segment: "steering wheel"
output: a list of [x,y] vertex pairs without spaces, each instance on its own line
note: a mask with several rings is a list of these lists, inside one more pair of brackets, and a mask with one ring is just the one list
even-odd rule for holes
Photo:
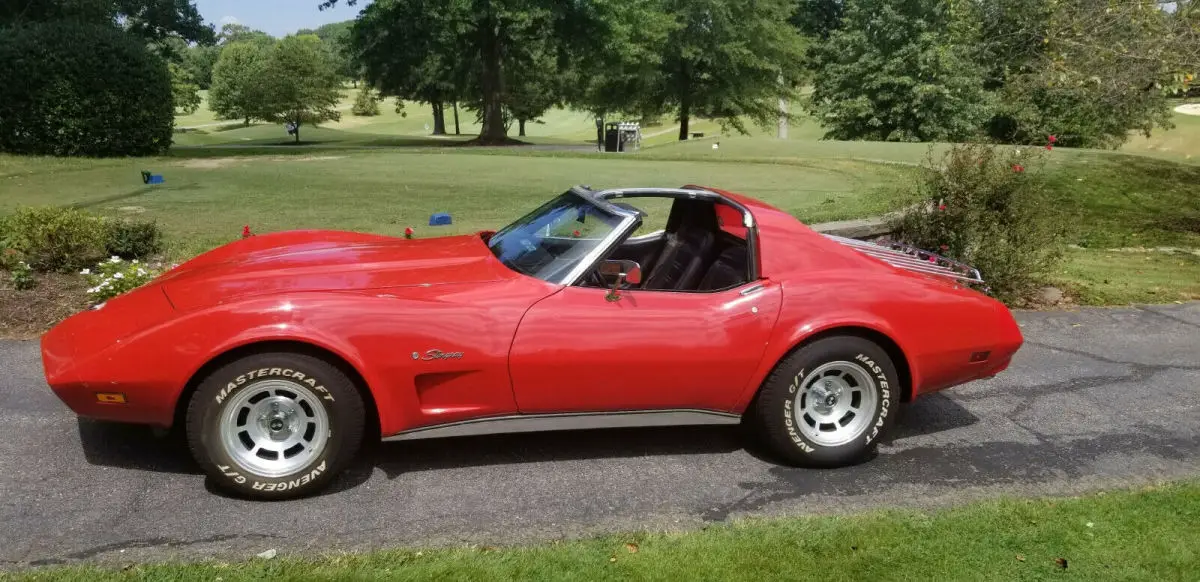
[[604,288],[608,286],[602,278],[598,266],[589,270],[586,276],[586,278],[589,284],[593,284],[600,288]]

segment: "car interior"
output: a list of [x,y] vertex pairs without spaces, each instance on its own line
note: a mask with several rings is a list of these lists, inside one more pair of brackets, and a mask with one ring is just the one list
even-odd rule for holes
[[731,216],[740,217],[740,211],[721,205],[725,209],[735,211],[732,215],[726,212],[718,213],[718,203],[710,200],[679,198],[674,200],[664,231],[627,239],[608,255],[607,259],[636,261],[642,268],[642,280],[640,284],[626,286],[635,289],[686,292],[710,292],[732,288],[748,282],[748,246],[745,237],[734,234],[742,227],[723,228]]

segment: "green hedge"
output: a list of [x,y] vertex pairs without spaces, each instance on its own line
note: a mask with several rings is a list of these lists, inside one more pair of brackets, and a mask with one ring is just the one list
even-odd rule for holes
[[64,22],[23,25],[0,30],[0,151],[28,154],[102,156],[150,155],[164,152],[171,144],[174,119],[171,83],[166,63],[149,51],[144,42],[111,26]]

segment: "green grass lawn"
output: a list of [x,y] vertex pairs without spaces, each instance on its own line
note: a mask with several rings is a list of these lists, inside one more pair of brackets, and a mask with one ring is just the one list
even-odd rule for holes
[[980,503],[936,512],[890,511],[855,515],[743,521],[689,533],[617,535],[579,541],[556,542],[527,547],[428,549],[408,549],[301,559],[289,557],[234,563],[132,565],[126,569],[83,567],[53,568],[16,574],[13,580],[224,580],[542,580],[818,580],[823,582],[873,580],[1195,580],[1200,568],[1200,484],[1178,484],[1065,499],[1007,500]]
[[[405,116],[396,113],[393,99],[381,104],[382,115],[365,119],[348,113],[354,91],[347,89],[341,107],[346,108],[342,121],[302,130],[306,146],[294,148],[280,125],[221,124],[204,108],[178,120],[178,126],[207,126],[175,135],[182,145],[160,158],[87,160],[0,156],[0,213],[27,204],[72,204],[110,215],[152,218],[166,228],[171,258],[183,258],[234,239],[246,224],[258,232],[297,228],[332,228],[396,234],[413,225],[421,237],[498,227],[574,183],[597,187],[707,185],[759,197],[811,223],[873,215],[893,209],[890,192],[914,175],[914,166],[948,147],[943,144],[820,141],[821,127],[805,116],[790,123],[788,140],[775,139],[773,128],[751,128],[752,136],[720,135],[720,127],[711,121],[693,120],[692,130],[706,132],[706,139],[677,143],[674,121],[646,129],[643,150],[621,154],[520,148],[458,147],[478,130],[472,113],[461,112],[464,136],[431,137],[425,128],[432,120],[427,106],[408,102]],[[1192,251],[1200,248],[1200,163],[1200,117],[1176,115],[1177,129],[1131,140],[1120,152],[1055,149],[1047,167],[1062,208],[1077,217],[1069,242],[1077,246],[1052,281],[1070,288],[1081,303],[1103,304],[1200,298],[1200,265]],[[542,124],[529,124],[527,141],[537,144],[585,144],[595,133],[590,115],[561,109],[548,112]],[[456,224],[435,229],[424,226],[432,212],[451,212]],[[145,187],[139,179],[142,168],[164,174],[166,185]],[[1184,253],[1138,252],[1136,247],[1179,247]],[[650,208],[652,225],[661,224],[663,210]]]

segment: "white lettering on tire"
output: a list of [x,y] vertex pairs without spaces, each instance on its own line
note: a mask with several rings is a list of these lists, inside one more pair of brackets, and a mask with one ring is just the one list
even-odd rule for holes
[[[785,427],[790,438],[796,446],[806,453],[811,453],[815,451],[815,448],[808,444],[799,433],[795,425],[795,417],[793,409],[794,398],[790,397],[784,400],[784,419]],[[794,377],[792,382],[789,386],[789,395],[794,395],[802,384],[806,369],[801,369]]]
[[879,366],[865,354],[858,354],[855,359],[862,364],[875,375],[878,382],[881,394],[880,410],[879,417],[873,427],[872,431],[866,438],[864,444],[869,445],[878,435],[880,429],[884,424],[890,409],[890,387],[885,374],[880,366]]
[[[890,386],[883,369],[868,356],[860,353],[854,358],[876,376],[880,392],[881,399],[879,416],[875,423],[871,432],[866,438],[864,445],[868,445],[876,439],[880,429],[884,425],[890,409]],[[794,396],[803,382],[805,374],[805,369],[801,369],[794,377],[788,391],[793,398],[785,399],[784,405],[785,427],[792,441],[805,453],[812,453],[816,449],[806,442],[798,431],[795,425],[793,406]]]
[[294,381],[303,383],[319,394],[322,399],[333,402],[334,398],[324,386],[316,379],[305,374],[291,369],[271,368],[261,368],[238,376],[227,384],[215,397],[216,404],[221,404],[250,380],[272,376],[289,378]]
[[259,491],[285,491],[306,485],[314,480],[324,472],[327,467],[323,459],[320,464],[312,470],[291,480],[272,482],[261,482],[256,480],[252,485],[253,489]]

